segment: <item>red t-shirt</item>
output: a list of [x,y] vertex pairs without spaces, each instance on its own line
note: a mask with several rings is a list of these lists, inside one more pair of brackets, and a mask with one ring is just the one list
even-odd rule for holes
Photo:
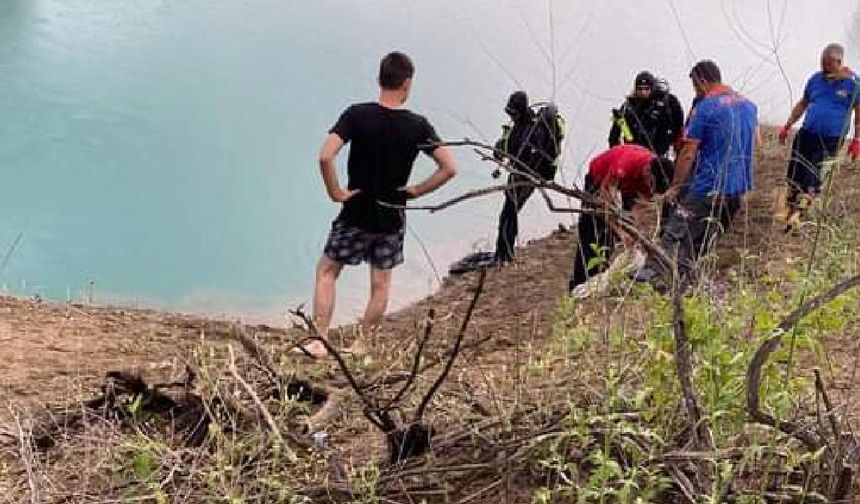
[[601,186],[605,183],[616,186],[625,198],[640,195],[650,199],[652,195],[650,180],[650,162],[655,156],[653,152],[646,148],[635,144],[625,144],[615,146],[600,154],[591,161],[589,167],[589,173],[594,182]]

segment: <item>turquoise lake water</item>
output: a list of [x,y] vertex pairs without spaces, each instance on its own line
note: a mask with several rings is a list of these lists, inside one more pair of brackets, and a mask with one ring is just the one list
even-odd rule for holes
[[[286,309],[310,298],[313,268],[336,208],[325,198],[316,163],[318,145],[341,110],[351,102],[376,98],[375,74],[380,56],[396,48],[412,54],[418,70],[409,106],[430,118],[443,138],[494,141],[504,117],[502,107],[509,92],[523,87],[537,100],[556,99],[571,127],[561,176],[567,183],[578,179],[590,154],[605,146],[610,109],[622,100],[636,71],[647,68],[666,78],[687,106],[692,93],[686,75],[693,60],[709,57],[721,64],[726,81],[744,90],[757,102],[764,120],[783,121],[826,42],[839,41],[849,47],[849,65],[858,67],[860,20],[857,1],[773,2],[747,0],[684,2],[583,1],[367,0],[362,2],[286,0],[0,0],[0,287],[10,293],[54,299],[160,307],[268,321],[281,321]],[[450,260],[493,241],[501,196],[471,202],[434,215],[411,214],[406,264],[396,275],[394,296],[398,305],[432,292]],[[462,173],[455,183],[426,201],[435,201],[490,183],[491,168],[465,149],[456,153]],[[346,273],[339,295],[338,318],[344,320],[361,311],[368,272],[358,267]],[[525,210],[523,238],[538,236],[571,218],[547,213],[536,198]],[[414,176],[427,175],[433,164],[422,159]],[[781,70],[770,51],[778,45]]]

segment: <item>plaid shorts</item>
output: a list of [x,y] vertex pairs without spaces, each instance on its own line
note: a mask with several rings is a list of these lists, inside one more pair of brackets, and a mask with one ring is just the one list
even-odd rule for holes
[[403,250],[404,236],[404,230],[392,233],[376,233],[365,231],[336,220],[332,225],[324,250],[325,256],[334,261],[349,265],[357,265],[364,261],[368,262],[373,268],[384,270],[391,269],[404,262]]

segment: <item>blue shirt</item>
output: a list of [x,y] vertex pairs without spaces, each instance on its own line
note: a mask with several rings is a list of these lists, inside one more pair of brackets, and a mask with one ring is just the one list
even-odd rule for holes
[[727,87],[723,87],[703,98],[692,112],[686,136],[699,142],[698,150],[688,194],[695,196],[721,195],[734,196],[741,195],[753,187],[753,155],[755,134],[757,126],[757,107],[749,100]]
[[821,72],[817,72],[808,81],[804,89],[804,99],[808,102],[808,106],[802,128],[812,133],[825,137],[841,137],[845,135],[849,128],[850,111],[860,103],[860,82],[857,75],[852,72],[848,78],[833,78],[829,79]]

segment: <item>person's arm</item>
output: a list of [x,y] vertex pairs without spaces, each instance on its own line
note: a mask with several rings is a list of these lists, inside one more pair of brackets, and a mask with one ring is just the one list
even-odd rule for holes
[[786,122],[778,131],[778,140],[781,145],[785,145],[787,140],[789,130],[803,115],[808,107],[809,103],[805,96],[794,105]]
[[669,105],[669,108],[671,127],[673,134],[673,138],[670,139],[673,144],[679,141],[683,134],[684,120],[684,111],[680,102],[676,96],[672,94],[668,94],[667,101]]
[[856,161],[860,156],[860,102],[854,106],[854,129],[853,138],[848,147],[848,153],[852,160]]
[[625,245],[630,245],[633,241],[632,237],[618,224],[615,219],[609,217],[612,205],[615,203],[615,195],[617,192],[617,187],[610,180],[608,176],[601,184],[599,190],[599,197],[601,202],[602,210],[605,216],[604,220],[616,236],[620,237]]
[[665,194],[665,198],[670,201],[675,200],[680,192],[681,188],[687,183],[699,148],[699,141],[695,139],[687,138],[684,142],[680,152],[677,157],[676,162],[675,171],[671,185]]
[[647,212],[649,199],[646,195],[639,194],[631,210],[632,219],[638,228],[644,228],[645,216]]
[[803,115],[808,107],[809,103],[806,98],[801,98],[793,107],[787,120],[784,126],[786,129],[790,129]]
[[611,114],[612,121],[608,141],[609,147],[613,147],[622,143],[621,141],[622,131],[619,121],[623,116],[625,112],[625,102],[620,107],[612,109]]
[[324,141],[319,154],[319,164],[321,173],[328,196],[333,202],[340,203],[347,201],[360,190],[346,190],[341,187],[338,180],[335,159],[338,153],[344,144],[343,140],[337,134],[329,133]]
[[854,106],[854,126],[853,141],[860,141],[860,103]]
[[455,163],[452,155],[450,149],[444,146],[439,146],[433,150],[431,155],[437,165],[437,169],[426,179],[418,184],[405,187],[404,190],[410,199],[419,197],[434,191],[443,185],[456,175],[457,171]]
[[608,139],[608,143],[610,147],[613,147],[620,144],[621,129],[613,115],[613,120]]

